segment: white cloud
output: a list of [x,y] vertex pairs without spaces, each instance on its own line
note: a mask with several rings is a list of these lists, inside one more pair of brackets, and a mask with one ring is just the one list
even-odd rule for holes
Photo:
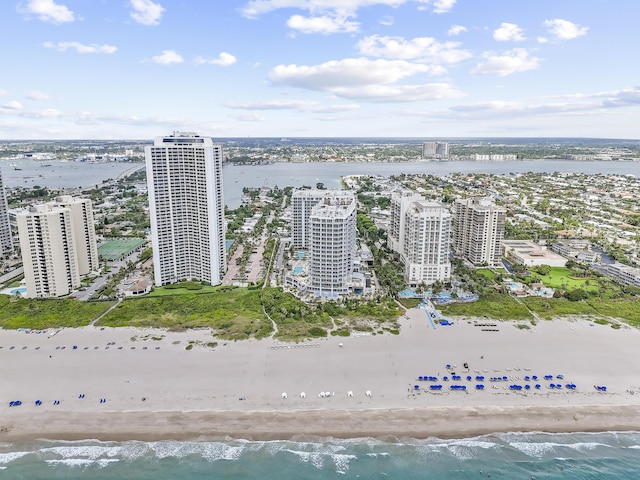
[[182,56],[176,52],[172,50],[163,50],[161,55],[151,57],[151,60],[155,63],[163,65],[177,64],[185,62]]
[[410,3],[417,3],[424,6],[429,4],[433,5],[433,11],[436,13],[444,13],[449,11],[455,4],[457,0],[250,0],[240,9],[244,17],[255,18],[261,15],[275,10],[295,8],[309,12],[315,15],[330,13],[337,15],[348,15],[353,16],[361,8],[369,7],[379,5],[385,5],[393,8]]
[[312,101],[284,100],[272,100],[263,102],[246,102],[242,103],[234,102],[230,102],[226,104],[227,107],[235,109],[256,110],[264,111],[265,110],[293,110],[308,113],[334,113],[355,110],[361,107],[354,104],[339,104],[327,105]]
[[387,15],[379,20],[379,23],[382,25],[386,26],[390,26],[394,25],[395,21],[394,17]]
[[551,20],[547,20],[543,23],[547,28],[550,34],[554,36],[558,40],[567,40],[574,39],[587,33],[589,27],[582,27],[569,21],[561,19],[555,19]]
[[0,97],[7,96],[8,94],[8,92],[6,90],[2,89],[0,89]]
[[33,14],[43,21],[58,24],[70,22],[74,22],[74,13],[65,6],[60,4],[56,4],[54,0],[29,0],[25,6],[19,4],[17,8],[18,12],[26,14]]
[[317,91],[331,92],[338,97],[376,102],[400,102],[458,97],[462,94],[450,84],[390,85],[413,75],[422,73],[427,74],[434,72],[434,67],[402,60],[373,60],[362,58],[350,58],[337,61],[331,61],[314,66],[280,65],[270,71],[270,79],[276,84],[285,85]]
[[306,34],[319,33],[323,34],[344,33],[350,33],[357,32],[360,24],[358,22],[348,21],[346,17],[321,16],[309,17],[304,17],[300,15],[294,15],[287,20],[287,26],[292,29]]
[[77,53],[84,54],[91,53],[111,54],[117,52],[117,47],[109,45],[85,44],[74,41],[72,42],[60,42],[56,43],[50,42],[46,42],[42,45],[46,48],[54,49],[58,51],[63,52],[69,49],[75,49]]
[[402,59],[406,60],[413,59],[432,62],[438,64],[444,63],[447,64],[456,63],[471,57],[471,53],[467,51],[459,49],[460,42],[439,42],[433,38],[429,37],[419,37],[408,40],[401,37],[393,37],[373,35],[359,40],[357,47],[362,54],[369,56],[393,59]]
[[0,106],[0,108],[8,110],[21,110],[23,109],[23,105],[19,102],[15,100],[14,100]]
[[451,98],[455,98],[463,96],[461,92],[451,85],[446,83],[435,83],[431,84],[411,85],[369,85],[357,88],[347,87],[341,87],[332,89],[333,93],[338,96],[349,99],[380,103],[390,103],[424,101],[430,101]]
[[448,31],[447,34],[449,36],[456,36],[463,32],[467,32],[467,28],[463,26],[459,25],[452,25]]
[[26,94],[26,98],[35,101],[41,101],[48,100],[51,98],[50,97],[47,93],[39,91],[31,91]]
[[494,31],[493,36],[496,41],[522,41],[526,39],[521,28],[515,24],[503,22],[499,28]]
[[331,91],[335,88],[344,87],[357,87],[381,83],[392,83],[418,73],[428,73],[433,69],[426,65],[412,63],[400,60],[371,60],[363,58],[350,58],[336,61],[330,61],[316,66],[277,65],[270,73],[269,77],[274,83],[321,91]]
[[226,52],[221,52],[218,57],[219,58],[209,59],[202,57],[196,57],[195,63],[199,65],[202,64],[210,64],[224,66],[229,66],[237,62],[236,57]]
[[266,120],[264,116],[257,114],[253,113],[251,114],[240,114],[230,115],[230,117],[243,122],[261,122]]
[[433,2],[434,8],[434,12],[437,13],[446,13],[450,11],[453,7],[455,4],[457,0],[436,0]]
[[151,26],[159,24],[162,15],[165,10],[159,3],[155,3],[151,0],[131,0],[130,5],[132,9],[131,16],[132,19],[141,24]]
[[485,61],[479,64],[470,72],[474,75],[489,75],[506,76],[515,73],[538,69],[540,63],[540,59],[536,57],[530,57],[528,52],[524,49],[518,48],[507,52],[503,55],[484,54]]

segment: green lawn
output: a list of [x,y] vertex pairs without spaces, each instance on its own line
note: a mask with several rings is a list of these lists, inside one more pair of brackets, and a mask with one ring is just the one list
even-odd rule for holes
[[497,275],[494,271],[485,268],[481,268],[476,270],[477,273],[489,279],[493,280]]
[[126,300],[100,320],[99,325],[118,327],[122,326],[166,328],[179,330],[199,327],[212,328],[215,334],[224,339],[239,340],[253,337],[262,338],[272,333],[272,325],[263,313],[258,290],[250,290],[242,288],[236,288],[232,290],[220,290],[213,293],[191,293],[183,295],[169,295],[131,299]]
[[98,317],[114,304],[114,301],[100,302],[81,302],[70,299],[13,299],[0,295],[0,327],[7,329],[29,328],[38,330],[47,328],[74,327],[85,326]]
[[597,291],[598,287],[598,278],[583,279],[571,278],[575,273],[570,269],[563,267],[551,267],[550,273],[546,275],[542,275],[534,272],[533,275],[540,278],[543,284],[548,287],[556,289],[572,290],[577,289],[583,289],[587,291]]

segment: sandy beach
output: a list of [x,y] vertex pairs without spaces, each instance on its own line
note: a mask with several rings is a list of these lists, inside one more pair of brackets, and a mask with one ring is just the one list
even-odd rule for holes
[[[402,320],[401,335],[337,337],[296,344],[283,344],[272,340],[229,342],[214,339],[208,330],[177,332],[144,329],[91,327],[40,332],[0,331],[0,441],[28,440],[37,438],[127,440],[243,438],[251,440],[284,439],[299,437],[458,437],[506,431],[584,432],[615,430],[640,430],[640,379],[636,367],[640,358],[640,331],[626,327],[617,330],[585,320],[545,322],[524,330],[509,322],[489,322],[497,326],[485,327],[487,320],[457,320],[453,326],[432,328],[423,310],[413,309]],[[438,382],[419,380],[423,376],[438,376]],[[450,390],[451,385],[465,385],[467,390]],[[442,384],[442,390],[430,390],[432,384]],[[510,385],[521,385],[523,390],[510,390]],[[566,384],[576,384],[575,390],[566,389]],[[9,406],[15,400],[23,402],[18,406]],[[607,386],[605,393],[594,386]],[[217,341],[215,348],[205,344]]]

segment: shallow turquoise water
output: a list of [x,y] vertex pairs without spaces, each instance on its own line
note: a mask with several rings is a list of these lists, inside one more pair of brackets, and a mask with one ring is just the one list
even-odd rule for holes
[[497,434],[457,440],[428,439],[424,440],[402,439],[392,442],[369,439],[340,440],[251,442],[232,440],[215,442],[100,442],[91,440],[72,442],[43,441],[0,445],[0,479],[74,479],[79,478],[116,479],[152,478],[157,480],[172,479],[238,479],[242,478],[279,479],[379,478],[418,479],[562,479],[569,480],[636,479],[640,468],[640,432],[592,434]]

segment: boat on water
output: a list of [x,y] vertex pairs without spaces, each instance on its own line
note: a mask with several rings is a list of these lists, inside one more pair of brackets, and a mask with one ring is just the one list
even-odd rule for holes
[[15,162],[11,162],[13,163],[10,163],[10,166],[15,170],[22,170],[22,168],[18,166]]

